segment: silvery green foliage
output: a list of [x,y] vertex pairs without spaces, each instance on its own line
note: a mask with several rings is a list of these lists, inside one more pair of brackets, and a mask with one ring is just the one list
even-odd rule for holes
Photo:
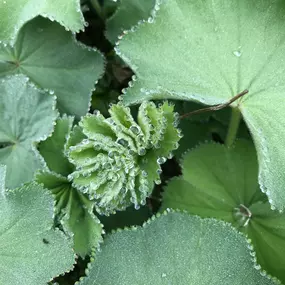
[[160,184],[161,165],[168,159],[172,157],[171,151],[178,148],[178,142],[181,135],[180,131],[176,128],[178,119],[173,110],[173,106],[166,102],[157,107],[151,102],[143,102],[139,109],[136,122],[132,116],[129,108],[120,104],[112,105],[109,111],[112,117],[106,118],[98,112],[86,115],[79,124],[82,130],[83,134],[77,129],[72,133],[68,142],[69,149],[68,154],[69,159],[77,168],[69,177],[75,187],[84,193],[88,193],[91,199],[95,199],[97,211],[101,213],[108,214],[117,210],[123,210],[132,203],[138,209],[140,204],[144,205],[153,188],[154,183]]

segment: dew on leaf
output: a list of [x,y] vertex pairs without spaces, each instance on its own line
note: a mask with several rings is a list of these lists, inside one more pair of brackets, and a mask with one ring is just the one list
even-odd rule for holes
[[242,55],[241,51],[240,51],[236,50],[238,51],[233,51],[233,53],[236,57],[240,57]]
[[166,162],[167,159],[164,157],[159,157],[157,160],[158,165],[159,164],[162,164]]

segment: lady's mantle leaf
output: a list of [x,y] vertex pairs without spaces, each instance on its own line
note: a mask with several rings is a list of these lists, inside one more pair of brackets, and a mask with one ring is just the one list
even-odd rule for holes
[[66,176],[74,170],[74,166],[69,162],[65,155],[65,147],[66,141],[71,132],[73,121],[73,117],[62,116],[62,118],[58,118],[55,125],[54,130],[51,136],[44,141],[39,144],[38,149],[40,153],[43,157],[49,169],[54,172]]
[[5,184],[6,170],[6,166],[2,165],[0,165],[0,195],[4,195],[6,185],[5,187]]
[[104,71],[103,57],[95,50],[76,43],[71,33],[65,31],[63,27],[55,23],[43,18],[36,18],[24,26],[19,33],[14,47],[0,45],[0,75],[4,76],[8,74],[21,73],[27,75],[31,81],[41,88],[47,90],[52,94],[57,95],[57,106],[61,113],[67,113],[79,117],[86,114],[89,107],[91,92],[94,88],[94,85]]
[[20,185],[20,184],[31,180],[35,171],[43,166],[43,161],[34,146],[34,143],[44,139],[53,131],[53,123],[57,115],[55,108],[55,97],[49,96],[38,90],[35,87],[28,83],[28,79],[23,76],[15,76],[13,77],[0,80],[0,163],[8,166],[7,167],[6,187],[12,188]]
[[129,30],[132,26],[137,24],[140,20],[144,20],[148,19],[155,4],[155,0],[143,0],[145,1],[137,0],[121,0],[118,9],[112,16],[112,17],[107,20],[107,27],[106,35],[109,40],[113,43],[117,40],[118,36],[125,30]]
[[238,141],[234,148],[229,149],[223,145],[213,144],[205,144],[190,152],[185,155],[183,163],[183,177],[176,178],[169,183],[164,194],[163,204],[163,208],[175,208],[186,210],[193,214],[197,214],[203,217],[215,217],[230,222],[240,230],[246,233],[252,241],[255,250],[257,254],[257,261],[267,272],[277,277],[285,283],[285,214],[276,211],[272,211],[266,197],[259,189],[257,179],[258,166],[254,147],[251,143],[244,141]]
[[80,124],[82,131],[86,137],[78,141],[78,136],[77,131],[72,134],[68,143],[69,147],[68,159],[76,166],[76,170],[69,177],[75,187],[84,193],[88,193],[89,196],[96,201],[96,210],[100,213],[108,214],[118,210],[124,210],[133,203],[137,209],[140,204],[144,205],[153,188],[154,182],[160,185],[161,164],[165,163],[168,157],[172,156],[171,152],[178,147],[178,142],[181,136],[180,132],[176,127],[177,123],[177,119],[173,110],[173,106],[166,102],[157,108],[153,102],[145,102],[140,106],[136,122],[132,116],[129,108],[120,104],[112,105],[109,111],[112,117],[106,118],[98,112],[94,115],[88,114],[81,120]]
[[89,200],[84,194],[73,188],[70,182],[66,178],[54,173],[42,172],[36,175],[36,182],[43,183],[44,187],[50,190],[54,195],[56,202],[56,208],[57,220],[60,220],[65,230],[73,236],[73,246],[75,253],[83,257],[84,257],[91,252],[92,248],[98,247],[102,239],[101,235],[103,231],[102,226],[98,218],[93,213],[94,203]]
[[66,142],[69,137],[72,127],[73,118],[65,116],[57,120],[53,134],[39,145],[39,151],[44,158],[51,172],[47,171],[38,173],[36,177],[37,182],[43,183],[44,187],[50,190],[53,194],[56,201],[56,220],[63,224],[63,228],[73,236],[74,249],[77,254],[83,257],[91,252],[92,248],[97,246],[102,239],[101,235],[103,231],[99,220],[93,213],[94,203],[89,200],[86,195],[73,188],[71,184],[65,176],[69,175],[74,170],[74,166],[70,164],[68,160],[65,156],[65,148]]
[[281,210],[285,207],[285,193],[284,189],[285,171],[285,148],[279,143],[285,140],[284,97],[285,87],[284,83],[285,63],[285,2],[281,0],[255,1],[241,0],[219,0],[207,1],[185,0],[158,0],[153,13],[157,15],[146,23],[138,26],[137,31],[126,35],[119,45],[117,52],[135,71],[138,79],[133,88],[129,88],[124,98],[125,103],[137,103],[143,100],[164,97],[189,100],[194,99],[209,105],[224,102],[243,90],[248,89],[249,93],[237,104],[241,111],[253,135],[258,153],[259,165],[259,183],[270,199],[271,204]]
[[30,184],[12,191],[7,191],[5,196],[0,195],[0,214],[1,218],[0,233],[0,267],[1,265],[0,280],[0,284],[15,285],[45,284],[52,278],[71,269],[75,260],[71,245],[67,240],[63,233],[58,230],[53,230],[53,198],[37,184]]
[[43,1],[41,0],[4,0],[0,2],[0,39],[5,42],[9,42],[13,43],[18,32],[23,24],[39,15],[46,17],[53,21],[55,20],[65,27],[65,28],[74,32],[84,29],[84,19],[80,9],[80,0],[60,0],[62,1],[48,0]]
[[206,285],[210,284],[215,285],[227,284],[236,285],[245,284],[249,285],[276,284],[266,276],[261,276],[261,272],[255,269],[250,254],[249,245],[244,237],[226,223],[212,219],[203,219],[183,213],[169,213],[149,222],[142,227],[117,232],[107,237],[101,251],[97,253],[96,258],[87,276],[80,284],[85,285],[107,285],[122,284],[126,285],[141,284],[145,285],[158,284],[176,284],[185,285],[193,284]]

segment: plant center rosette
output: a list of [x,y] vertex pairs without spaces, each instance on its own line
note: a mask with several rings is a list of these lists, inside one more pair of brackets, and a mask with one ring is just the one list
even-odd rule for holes
[[110,117],[106,118],[98,112],[86,115],[79,124],[82,129],[80,135],[78,129],[71,134],[68,145],[67,154],[71,162],[75,165],[76,169],[69,177],[75,187],[96,201],[96,210],[101,214],[108,214],[119,210],[123,210],[132,203],[137,208],[146,203],[146,198],[151,194],[154,184],[160,184],[161,165],[168,159],[172,157],[172,151],[178,148],[178,141],[182,136],[181,131],[177,129],[178,119],[178,114],[173,112],[173,105],[165,102],[158,107],[152,102],[143,102],[139,108],[136,122],[131,114],[130,108],[126,107],[119,103],[110,107]]

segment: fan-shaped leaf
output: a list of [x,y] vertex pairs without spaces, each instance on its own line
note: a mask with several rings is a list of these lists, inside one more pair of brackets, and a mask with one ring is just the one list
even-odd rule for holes
[[53,229],[53,198],[38,185],[33,183],[17,189],[8,191],[5,196],[0,195],[0,213],[1,217],[0,234],[0,264],[1,268],[0,277],[0,284],[17,285],[45,284],[54,277],[71,269],[75,260],[71,245],[62,232]]
[[42,167],[44,163],[34,146],[35,143],[44,139],[53,131],[53,123],[57,115],[55,108],[55,97],[47,95],[35,88],[32,84],[28,83],[28,79],[23,76],[15,76],[13,77],[4,79],[0,81],[0,163],[7,165],[7,169],[6,186],[10,188],[18,186],[22,183],[31,180],[36,170]]
[[16,41],[14,47],[0,45],[0,75],[4,76],[8,74],[21,73],[29,77],[31,81],[41,88],[47,90],[52,94],[57,95],[57,105],[60,112],[70,114],[79,117],[86,114],[90,103],[91,92],[94,88],[94,85],[104,71],[104,65],[102,56],[95,50],[78,44],[70,33],[65,31],[60,25],[43,18],[36,18],[25,25],[20,31]]
[[43,184],[45,188],[49,189],[54,195],[56,202],[56,209],[57,219],[60,219],[65,231],[69,233],[73,238],[74,249],[77,254],[83,257],[90,253],[92,249],[98,247],[100,242],[102,241],[102,236],[103,230],[99,220],[93,213],[94,203],[89,200],[84,194],[73,188],[70,182],[64,177],[54,173],[42,172],[36,175],[36,179],[38,182]]
[[234,105],[240,109],[253,135],[258,153],[259,165],[259,182],[262,188],[270,198],[271,204],[281,210],[285,207],[285,193],[284,189],[285,171],[285,150],[279,143],[285,139],[284,118],[284,95],[285,87],[284,83],[285,63],[284,57],[285,51],[285,2],[281,0],[255,1],[241,0],[215,0],[211,1],[181,0],[159,0],[153,11],[154,18],[150,18],[147,23],[139,25],[136,32],[131,32],[123,38],[116,52],[135,70],[138,79],[124,97],[125,104],[136,103],[148,99],[167,97],[176,99],[195,100],[209,105],[224,102],[246,88],[250,92]]
[[186,210],[193,214],[197,214],[204,217],[212,217],[219,218],[232,223],[241,231],[246,233],[252,241],[255,250],[257,254],[257,260],[264,269],[285,283],[285,214],[276,211],[272,211],[266,197],[259,189],[257,179],[258,166],[254,147],[251,143],[244,141],[238,141],[234,148],[229,149],[223,145],[213,144],[208,144],[202,145],[196,149],[189,152],[185,155],[183,163],[183,177],[173,179],[168,185],[164,194],[163,204],[163,208],[175,208]]
[[66,141],[71,132],[73,121],[73,117],[62,116],[62,118],[58,118],[55,125],[54,130],[51,136],[44,141],[39,144],[38,149],[40,153],[43,157],[49,169],[54,172],[66,176],[74,170],[74,166],[69,162],[65,155],[65,147]]
[[86,195],[73,188],[71,182],[69,182],[65,176],[67,176],[74,170],[74,166],[69,162],[65,155],[66,142],[70,135],[72,127],[73,118],[65,116],[57,120],[53,134],[39,145],[39,150],[46,161],[50,171],[45,171],[37,173],[36,178],[37,182],[42,183],[45,188],[49,189],[54,196],[56,203],[56,221],[62,224],[66,232],[69,232],[73,237],[74,249],[77,254],[83,257],[91,252],[92,248],[97,247],[102,239],[101,235],[103,231],[99,219],[93,214],[94,203],[89,200]]
[[160,217],[142,227],[117,232],[107,237],[101,251],[97,253],[96,258],[87,276],[80,284],[85,285],[107,285],[122,284],[127,285],[176,284],[185,285],[193,284],[206,285],[210,284],[215,285],[227,284],[236,285],[245,284],[249,285],[264,284],[274,284],[275,282],[262,275],[260,271],[255,269],[250,254],[249,245],[244,237],[235,230],[229,224],[211,219],[203,219],[183,213],[171,213]]
[[65,27],[73,32],[77,32],[80,30],[84,29],[84,19],[80,9],[80,0],[63,0],[59,1],[51,0],[42,1],[34,0],[4,0],[0,2],[0,39],[4,42],[14,42],[17,34],[23,24],[39,15],[46,17],[53,21],[55,20]]

